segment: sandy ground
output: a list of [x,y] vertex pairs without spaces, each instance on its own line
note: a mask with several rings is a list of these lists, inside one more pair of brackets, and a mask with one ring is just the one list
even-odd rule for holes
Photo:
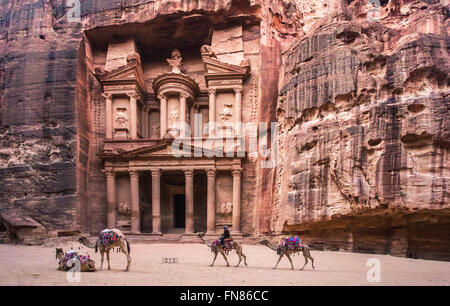
[[[450,285],[450,262],[419,260],[380,255],[357,254],[353,253],[312,251],[312,255],[315,259],[315,271],[309,263],[304,271],[299,271],[304,262],[303,256],[294,256],[295,270],[290,270],[289,261],[284,257],[276,270],[272,270],[278,258],[275,252],[263,246],[257,245],[244,245],[244,252],[248,258],[248,267],[243,266],[226,268],[224,259],[219,256],[214,267],[208,267],[213,258],[209,248],[201,244],[132,244],[131,253],[133,261],[129,272],[122,272],[126,265],[126,257],[120,253],[111,253],[111,271],[105,270],[92,273],[81,273],[81,285],[165,285],[266,285]],[[68,282],[65,272],[57,271],[54,247],[0,245],[0,285],[75,285]],[[369,258],[378,258],[380,263],[381,281],[377,283],[367,282],[367,272],[372,268],[366,265]],[[162,264],[162,257],[178,257],[179,264]],[[88,252],[96,262],[98,268],[100,264],[100,255],[84,247],[84,252]],[[228,259],[233,267],[239,261],[234,251]],[[65,243],[65,250],[71,247],[77,248],[81,246],[76,243]]]

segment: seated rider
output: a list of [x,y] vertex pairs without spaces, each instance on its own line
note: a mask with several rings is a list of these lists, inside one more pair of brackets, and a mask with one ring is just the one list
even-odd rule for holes
[[228,228],[228,226],[224,226],[224,232],[219,240],[221,245],[223,246],[225,240],[229,240],[231,236],[230,237],[230,232]]

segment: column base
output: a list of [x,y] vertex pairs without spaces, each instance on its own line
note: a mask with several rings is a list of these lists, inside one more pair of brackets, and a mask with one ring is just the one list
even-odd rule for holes
[[243,233],[240,231],[232,231],[230,232],[231,236],[243,236]]
[[181,235],[183,236],[198,236],[193,232],[186,232]]

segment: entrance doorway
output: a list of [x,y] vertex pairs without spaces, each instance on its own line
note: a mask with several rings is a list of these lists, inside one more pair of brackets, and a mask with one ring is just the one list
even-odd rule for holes
[[174,205],[174,228],[185,228],[185,195],[183,194],[175,194],[174,197],[173,201]]

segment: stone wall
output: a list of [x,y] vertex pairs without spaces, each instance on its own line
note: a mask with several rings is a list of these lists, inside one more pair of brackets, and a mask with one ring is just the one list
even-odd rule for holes
[[[278,117],[280,125],[280,154],[282,161],[276,173],[279,183],[275,200],[279,207],[271,216],[276,230],[298,231],[309,237],[313,244],[320,241],[332,248],[443,259],[449,259],[450,239],[438,227],[450,228],[448,217],[450,165],[448,155],[450,147],[449,111],[450,103],[448,92],[450,66],[448,60],[450,41],[448,34],[448,8],[438,2],[386,1],[381,8],[380,21],[368,23],[365,9],[357,0],[337,10],[334,17],[312,30],[283,54],[284,70],[278,105]],[[427,237],[428,253],[414,241]],[[439,224],[424,216],[433,215],[440,220]],[[402,244],[402,250],[393,251],[393,244]],[[322,221],[320,230],[315,221]],[[416,230],[422,226],[423,232]],[[340,240],[340,247],[335,244]]]

